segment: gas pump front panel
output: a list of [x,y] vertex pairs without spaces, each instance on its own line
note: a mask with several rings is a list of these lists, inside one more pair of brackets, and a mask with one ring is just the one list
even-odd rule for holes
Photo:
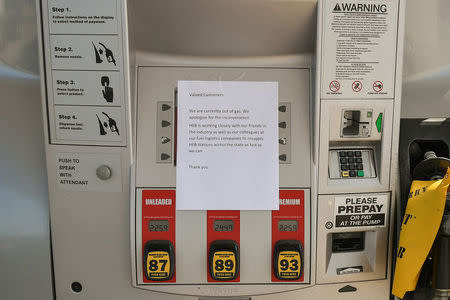
[[[383,0],[363,5],[358,0],[263,1],[259,4],[221,1],[188,1],[182,10],[174,9],[172,1],[90,0],[71,1],[38,0],[42,90],[50,207],[56,297],[67,299],[141,299],[178,296],[251,296],[256,299],[272,299],[275,293],[293,291],[280,297],[367,299],[387,299],[389,295],[392,251],[393,211],[396,192],[398,131],[399,126],[405,0]],[[279,210],[240,211],[177,210],[176,187],[177,137],[177,87],[179,81],[215,81],[278,82],[278,123],[279,177]],[[200,30],[199,24],[207,24],[208,34]],[[132,286],[129,279],[129,260],[132,268]],[[192,16],[202,16],[195,23]],[[83,17],[90,22],[77,22]]]
[[[310,69],[205,68],[149,67],[139,67],[138,72],[138,96],[135,183],[135,234],[134,238],[136,286],[157,290],[161,287],[166,291],[189,293],[189,285],[244,284],[249,291],[249,284],[261,284],[277,286],[274,291],[293,289],[296,284],[306,285],[310,283],[310,238],[311,234],[310,195],[311,184],[310,119]],[[279,85],[279,126],[280,210],[274,211],[176,211],[176,143],[177,123],[176,88],[179,80],[226,81],[277,81]]]

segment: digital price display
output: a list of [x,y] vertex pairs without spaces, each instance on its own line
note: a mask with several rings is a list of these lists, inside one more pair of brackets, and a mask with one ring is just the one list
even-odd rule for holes
[[278,230],[281,231],[285,231],[294,232],[298,230],[298,221],[296,220],[281,220],[279,221],[278,222]]
[[167,220],[150,220],[148,223],[148,225],[149,231],[154,232],[165,232],[169,231],[169,221]]
[[234,227],[234,221],[232,220],[214,220],[214,231],[222,232],[225,231],[233,231]]

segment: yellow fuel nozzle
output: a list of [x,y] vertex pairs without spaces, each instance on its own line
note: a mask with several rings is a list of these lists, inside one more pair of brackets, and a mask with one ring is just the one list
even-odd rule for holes
[[[403,298],[406,292],[415,290],[422,266],[432,246],[438,232],[445,207],[447,190],[450,183],[450,168],[448,168],[448,159],[438,158],[429,154],[419,165],[412,178],[420,178],[412,182],[407,205],[401,227],[399,245],[396,256],[396,265],[392,293],[399,298]],[[436,180],[425,180],[425,176]],[[441,175],[437,177],[439,171]]]

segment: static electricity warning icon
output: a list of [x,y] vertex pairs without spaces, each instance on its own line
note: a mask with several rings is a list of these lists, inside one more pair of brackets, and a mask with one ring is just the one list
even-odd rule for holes
[[334,80],[330,82],[329,87],[330,91],[333,92],[337,92],[339,91],[341,86],[340,85],[339,81],[335,80]]

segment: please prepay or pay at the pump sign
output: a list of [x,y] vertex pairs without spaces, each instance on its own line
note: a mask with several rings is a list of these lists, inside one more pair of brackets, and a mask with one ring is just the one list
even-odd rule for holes
[[374,227],[386,226],[386,218],[388,202],[388,195],[384,194],[367,194],[363,195],[351,195],[335,197],[335,203],[334,210],[336,227],[359,227],[376,226]]
[[278,210],[279,186],[278,143],[278,82],[184,81],[178,81],[178,107],[177,120],[178,124],[177,145],[177,210]]

